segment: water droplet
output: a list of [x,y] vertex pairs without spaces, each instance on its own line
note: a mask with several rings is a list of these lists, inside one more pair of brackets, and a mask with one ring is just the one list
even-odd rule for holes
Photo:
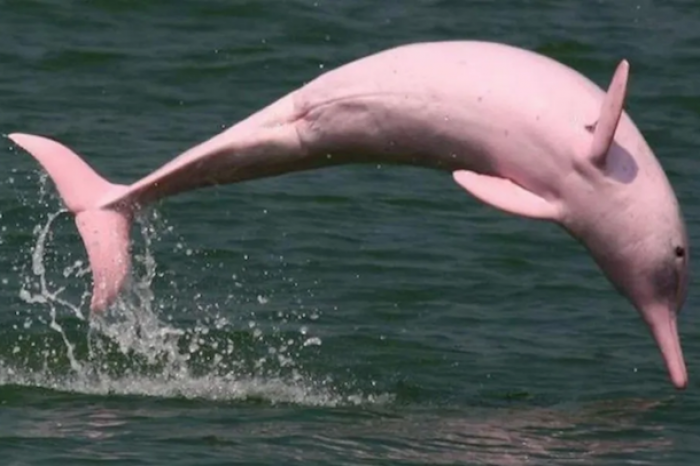
[[304,347],[313,346],[320,346],[322,342],[320,338],[316,337],[312,337],[312,338],[307,339],[303,344]]

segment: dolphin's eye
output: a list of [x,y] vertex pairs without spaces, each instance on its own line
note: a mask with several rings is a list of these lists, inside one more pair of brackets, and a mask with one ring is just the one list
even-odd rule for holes
[[675,249],[675,255],[680,258],[684,257],[685,255],[685,249],[681,246],[676,246]]

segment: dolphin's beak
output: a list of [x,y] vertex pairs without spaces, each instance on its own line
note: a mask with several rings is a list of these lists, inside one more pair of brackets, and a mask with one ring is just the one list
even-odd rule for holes
[[688,379],[686,367],[677,328],[677,321],[675,313],[667,309],[663,309],[663,312],[652,313],[648,322],[652,334],[662,354],[668,373],[669,377],[675,388],[681,390],[686,388],[688,383]]

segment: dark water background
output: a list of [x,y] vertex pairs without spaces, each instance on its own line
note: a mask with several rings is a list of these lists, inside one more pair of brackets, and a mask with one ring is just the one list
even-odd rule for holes
[[[454,464],[533,465],[695,464],[700,453],[700,355],[697,288],[692,284],[680,327],[691,381],[687,392],[677,394],[668,382],[656,347],[631,306],[614,291],[579,245],[552,225],[513,218],[481,205],[457,187],[447,174],[418,169],[370,166],[333,168],[190,193],[157,205],[142,222],[131,303],[100,324],[87,322],[85,255],[75,228],[33,160],[6,141],[1,143],[0,228],[0,459],[1,465]],[[129,182],[328,69],[364,55],[407,42],[456,39],[496,40],[538,50],[574,67],[604,86],[620,58],[630,59],[632,76],[627,108],[661,160],[683,205],[693,245],[700,233],[697,177],[700,171],[700,3],[692,1],[328,1],[1,0],[0,5],[0,133],[19,131],[48,135],[74,148],[111,181]]]

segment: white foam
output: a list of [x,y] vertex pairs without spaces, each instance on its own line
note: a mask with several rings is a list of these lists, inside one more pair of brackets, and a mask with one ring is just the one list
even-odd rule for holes
[[[90,275],[85,261],[72,259],[67,253],[59,258],[63,265],[46,267],[47,249],[61,247],[50,244],[51,230],[56,219],[65,211],[52,212],[35,228],[30,269],[21,273],[19,297],[26,302],[29,314],[24,321],[24,330],[45,326],[61,335],[62,348],[33,346],[31,351],[42,352],[33,356],[48,362],[42,370],[31,370],[0,356],[0,383],[46,388],[59,391],[99,395],[138,395],[142,396],[198,398],[210,400],[241,400],[253,398],[275,403],[333,406],[344,404],[384,403],[393,400],[389,395],[340,394],[328,377],[305,375],[296,362],[302,352],[321,345],[321,338],[312,333],[307,325],[300,325],[298,338],[268,338],[254,320],[236,330],[225,316],[217,315],[190,328],[181,327],[160,317],[151,285],[156,273],[156,262],[152,252],[153,242],[159,239],[158,231],[172,232],[172,228],[163,228],[157,214],[139,219],[143,251],[134,253],[134,269],[127,291],[115,306],[100,318],[87,319],[81,310],[87,303]],[[250,333],[257,345],[269,345],[257,361],[245,361],[230,338],[224,342],[215,340],[211,333],[235,334],[234,330]],[[59,315],[89,323],[87,332],[70,338],[60,323]],[[79,302],[64,297],[67,283],[84,283],[85,287]],[[203,347],[214,355],[204,367],[193,365]],[[70,369],[55,370],[61,355],[69,360]],[[88,355],[76,356],[76,346],[88,345]],[[63,286],[56,285],[56,280],[63,280]],[[191,302],[192,298],[178,296]]]

